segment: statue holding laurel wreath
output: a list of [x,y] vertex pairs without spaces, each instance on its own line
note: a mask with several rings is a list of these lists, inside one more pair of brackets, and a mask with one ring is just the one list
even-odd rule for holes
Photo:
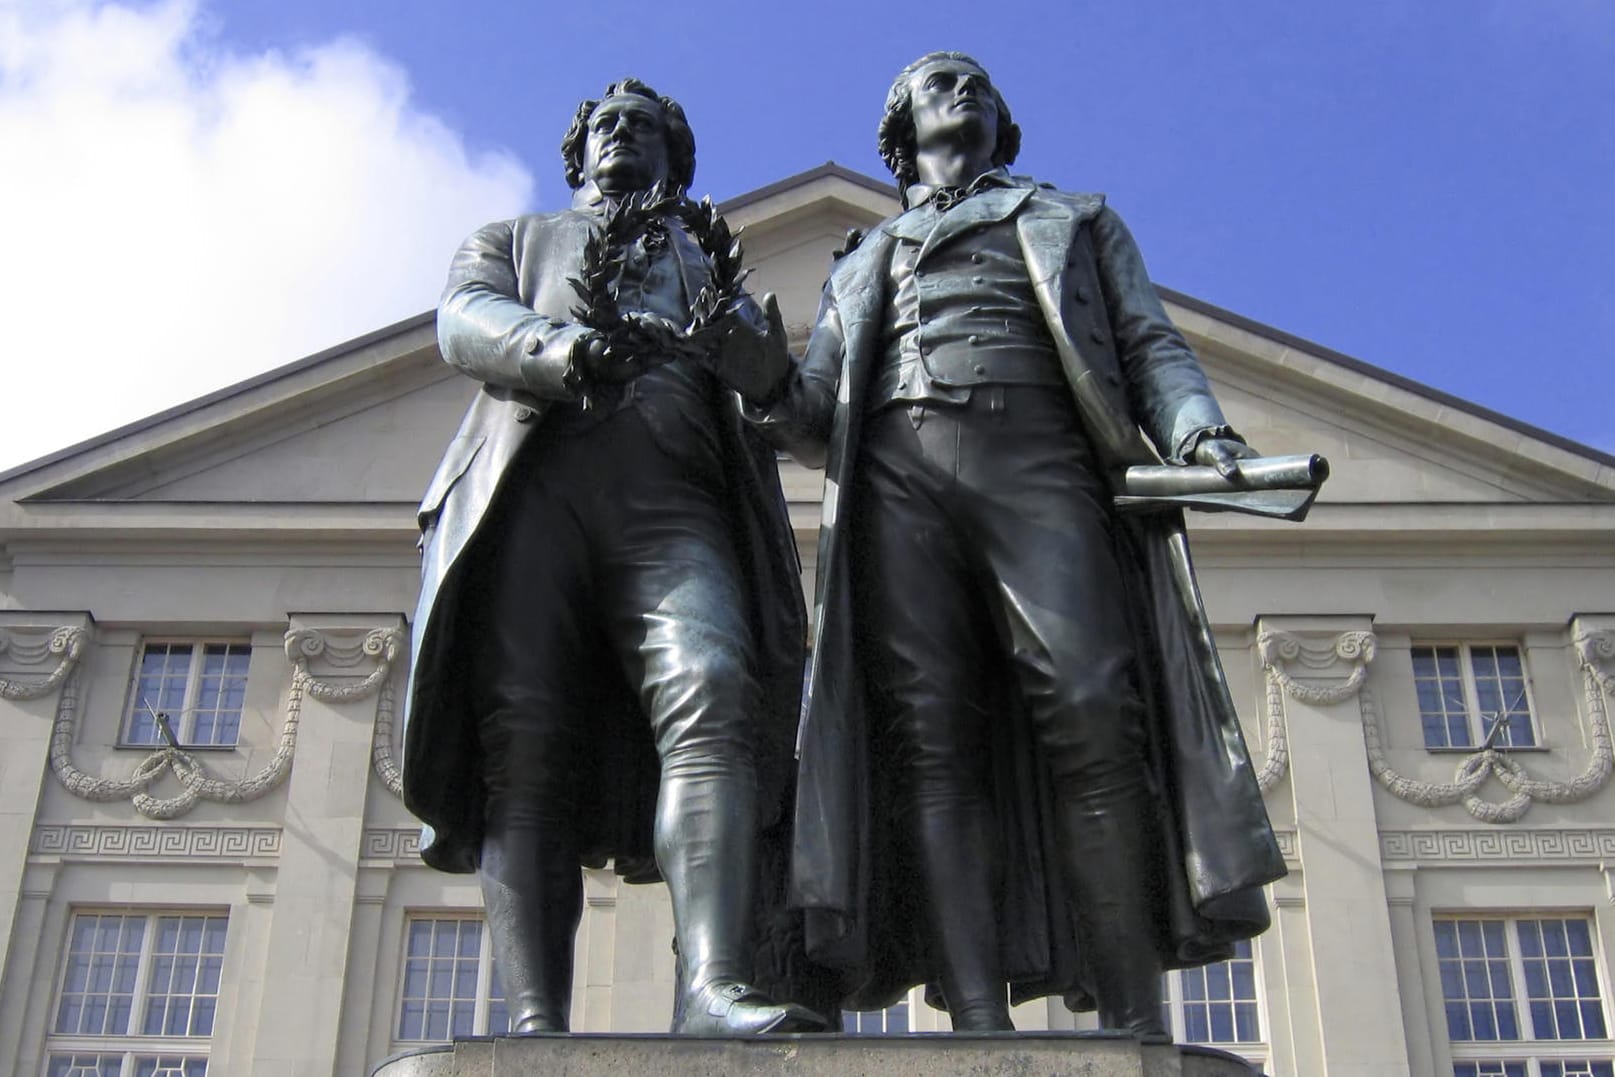
[[695,143],[681,106],[630,78],[581,105],[562,145],[573,207],[492,224],[472,235],[454,257],[437,321],[442,358],[482,386],[420,504],[424,560],[405,741],[405,803],[428,827],[421,854],[435,868],[479,874],[513,1033],[567,1032],[574,938],[582,907],[581,867],[611,863],[628,881],[667,881],[681,969],[673,1031],[717,1036],[822,1029],[816,1014],[778,997],[791,936],[783,884],[805,624],[795,548],[772,451],[741,419],[730,384],[746,384],[752,368],[784,349],[764,346],[780,322],[771,296],[756,304],[741,288],[740,248],[710,203],[689,202]]

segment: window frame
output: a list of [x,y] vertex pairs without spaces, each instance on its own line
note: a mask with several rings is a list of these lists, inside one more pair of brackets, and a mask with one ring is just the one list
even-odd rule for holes
[[[1467,639],[1415,639],[1409,646],[1409,669],[1415,688],[1414,707],[1420,723],[1421,742],[1425,750],[1432,753],[1472,753],[1484,750],[1486,737],[1485,720],[1482,715],[1473,656],[1475,648],[1510,648],[1517,653],[1524,690],[1523,702],[1533,744],[1494,744],[1493,750],[1504,752],[1538,752],[1550,750],[1543,737],[1543,728],[1538,716],[1527,649],[1522,641],[1514,639],[1471,638]],[[1459,671],[1464,699],[1464,727],[1469,741],[1464,744],[1429,744],[1424,729],[1424,711],[1417,698],[1419,680],[1414,662],[1415,653],[1421,650],[1438,650],[1444,648],[1457,648]]]
[[[117,1073],[122,1077],[133,1077],[140,1061],[149,1058],[199,1059],[210,1065],[213,1039],[217,1031],[229,943],[230,909],[222,906],[110,906],[89,905],[70,908],[48,1017],[40,1073],[48,1077],[54,1059],[63,1055],[122,1056]],[[199,919],[216,918],[224,920],[224,940],[217,955],[207,950],[197,955],[220,959],[219,989],[214,995],[213,1021],[207,1034],[157,1034],[133,1031],[97,1035],[55,1032],[73,956],[73,930],[80,917],[142,917],[146,922],[141,938],[134,979],[130,989],[131,1005],[126,1026],[130,1030],[142,1028],[152,1003],[152,968],[157,958],[157,924],[160,918],[170,916]]]
[[[1260,1038],[1252,1041],[1223,1041],[1190,1039],[1187,1033],[1187,1017],[1182,979],[1184,972],[1196,970],[1172,969],[1162,975],[1162,1004],[1168,1018],[1168,1028],[1175,1043],[1207,1046],[1235,1054],[1259,1069],[1267,1064],[1272,1056],[1269,1019],[1260,947],[1257,939],[1244,940],[1249,947],[1254,994],[1257,1028]],[[1206,963],[1210,965],[1229,963],[1224,961]],[[1193,1000],[1197,1005],[1203,1000]]]
[[[158,636],[141,637],[136,649],[128,681],[127,696],[117,742],[119,748],[151,749],[163,747],[167,742],[155,728],[152,740],[135,740],[132,733],[140,698],[142,666],[148,648],[154,646],[173,647],[183,645],[191,647],[190,657],[187,664],[185,690],[177,721],[170,715],[173,732],[180,746],[188,751],[233,751],[241,744],[241,725],[246,713],[245,692],[249,682],[253,646],[250,636],[201,635],[195,636]],[[242,675],[243,705],[236,713],[235,737],[227,743],[200,743],[195,740],[197,706],[201,693],[207,647],[214,645],[243,648],[249,669]]]
[[[1444,1034],[1453,1071],[1459,1063],[1522,1063],[1526,1077],[1541,1077],[1541,1063],[1587,1060],[1602,1062],[1615,1060],[1615,1009],[1611,1000],[1611,977],[1606,955],[1602,948],[1596,912],[1583,907],[1513,910],[1433,909],[1427,921],[1435,961],[1433,986],[1441,1008],[1430,1023]],[[1526,1034],[1536,1032],[1525,975],[1525,958],[1519,942],[1519,924],[1523,921],[1582,920],[1588,927],[1605,1035],[1600,1039],[1526,1038]],[[1441,959],[1436,941],[1437,922],[1488,921],[1504,923],[1505,957],[1510,979],[1510,997],[1519,1039],[1453,1040],[1445,1009],[1450,1000],[1441,982]]]
[[[411,925],[418,922],[467,921],[479,924],[478,967],[471,1036],[501,1035],[488,1032],[488,1022],[495,1000],[492,993],[495,977],[490,932],[485,914],[479,910],[429,908],[404,910],[388,1036],[392,1047],[402,1050],[428,1045],[451,1043],[455,1038],[452,1034],[446,1039],[405,1039],[400,1036],[405,998],[406,977],[410,958],[409,939]],[[497,1001],[504,1006],[505,1001],[502,989]]]
[[[924,1003],[915,996],[923,993],[923,988],[912,988],[897,1002],[880,1010],[841,1010],[842,1034],[848,1036],[871,1037],[899,1036],[915,1034],[914,1019],[914,1007]],[[874,1023],[877,1019],[880,1024],[880,1029],[869,1029],[848,1027],[852,1021],[861,1026],[866,1022]],[[904,1027],[897,1029],[889,1027],[893,1017],[897,1011],[901,1012]]]

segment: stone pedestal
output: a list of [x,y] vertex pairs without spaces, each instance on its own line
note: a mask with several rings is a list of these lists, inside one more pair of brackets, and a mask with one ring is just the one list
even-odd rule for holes
[[658,1035],[590,1035],[519,1037],[462,1040],[451,1046],[422,1049],[390,1058],[372,1071],[372,1077],[613,1077],[652,1073],[699,1077],[1046,1077],[1256,1077],[1256,1071],[1234,1056],[1208,1048],[1142,1043],[1130,1037],[1107,1033],[1007,1033],[887,1036],[783,1035],[731,1040]]

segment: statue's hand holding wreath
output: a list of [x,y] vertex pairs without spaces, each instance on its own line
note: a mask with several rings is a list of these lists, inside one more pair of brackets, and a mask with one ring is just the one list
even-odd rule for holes
[[[571,355],[585,406],[595,397],[590,388],[619,386],[664,363],[684,358],[713,365],[719,378],[729,385],[728,366],[745,366],[736,348],[745,349],[748,330],[754,338],[758,330],[745,325],[759,320],[755,305],[743,291],[742,247],[708,198],[697,204],[658,186],[616,202],[586,243],[581,275],[568,281],[580,301],[571,311],[577,320],[595,331],[581,338]],[[662,234],[674,218],[683,224],[698,243],[709,265],[709,281],[691,301],[690,324],[681,326],[670,319],[645,312],[620,310],[613,287],[623,268],[627,247],[642,236]],[[734,358],[733,365],[722,361],[726,353]],[[750,378],[735,375],[756,390]]]

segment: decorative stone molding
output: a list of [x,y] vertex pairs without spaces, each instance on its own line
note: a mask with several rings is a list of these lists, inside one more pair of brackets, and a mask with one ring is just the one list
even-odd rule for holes
[[1578,630],[1573,638],[1572,643],[1584,670],[1606,697],[1615,697],[1615,631],[1603,630]]
[[31,833],[30,854],[108,859],[180,861],[215,860],[236,861],[277,858],[281,851],[282,832],[280,827],[40,825]]
[[[1320,643],[1291,632],[1264,630],[1258,637],[1258,651],[1266,676],[1266,757],[1256,779],[1263,793],[1273,789],[1287,772],[1289,759],[1284,704],[1285,694],[1299,702],[1315,706],[1333,705],[1346,701],[1359,692],[1365,684],[1368,665],[1376,655],[1376,639],[1370,631],[1347,631]],[[1314,682],[1343,661],[1350,667],[1346,676],[1327,683]],[[1291,663],[1303,667],[1307,681],[1298,680],[1288,671]]]
[[[294,626],[285,635],[285,651],[296,672],[307,679],[309,695],[320,702],[343,704],[361,701],[375,694],[384,684],[404,644],[404,635],[398,627],[372,628],[358,640],[337,638],[331,631],[305,626]],[[323,680],[310,671],[311,661],[323,659],[329,670],[326,676],[363,677],[356,682]],[[367,674],[358,671],[357,667],[369,660],[376,664]]]
[[[386,687],[387,676],[402,645],[402,631],[396,628],[374,629],[354,644],[334,641],[316,629],[295,626],[286,635],[286,651],[292,663],[292,680],[276,750],[266,765],[254,774],[235,780],[215,778],[197,757],[172,744],[156,748],[136,765],[129,777],[120,780],[91,775],[74,766],[71,756],[77,727],[80,668],[74,667],[63,684],[51,741],[50,762],[55,775],[70,792],[83,799],[102,803],[128,798],[139,813],[153,819],[174,819],[188,812],[201,800],[237,805],[259,799],[283,783],[289,776],[305,694],[323,702],[348,703],[363,699]],[[376,664],[358,683],[346,680],[330,681],[309,673],[309,660],[324,655],[334,667],[345,670],[368,658]],[[147,790],[168,772],[177,779],[183,788],[172,797],[155,797]]]
[[1284,860],[1291,865],[1299,865],[1300,861],[1297,839],[1297,831],[1292,829],[1276,829],[1274,833],[1275,839]]
[[367,829],[363,832],[361,846],[361,860],[419,861],[420,827],[405,828],[379,828]]
[[23,701],[38,699],[57,689],[77,667],[84,648],[90,638],[89,630],[83,626],[68,626],[34,631],[0,629],[0,654],[8,654],[22,665],[37,665],[54,656],[57,665],[40,680],[19,681],[0,677],[0,699]]
[[1615,858],[1615,829],[1539,829],[1517,830],[1476,829],[1472,830],[1382,831],[1380,837],[1382,858],[1386,861],[1451,862],[1505,862],[1600,863]]
[[[1314,706],[1335,705],[1357,696],[1369,766],[1374,779],[1399,799],[1428,809],[1461,803],[1474,818],[1493,824],[1513,823],[1522,818],[1533,802],[1560,804],[1580,802],[1602,789],[1615,766],[1606,702],[1615,692],[1615,633],[1603,630],[1578,630],[1572,641],[1582,666],[1584,698],[1593,755],[1581,774],[1567,782],[1532,778],[1510,754],[1488,748],[1464,757],[1457,765],[1453,783],[1434,783],[1408,777],[1391,767],[1383,746],[1376,702],[1366,671],[1376,652],[1375,638],[1368,632],[1344,632],[1325,644],[1311,644],[1291,632],[1262,632],[1257,645],[1268,677],[1268,758],[1257,778],[1265,792],[1282,777],[1287,755],[1283,696]],[[1343,661],[1352,666],[1348,675],[1331,683],[1301,683],[1290,673],[1290,665],[1321,671]],[[1493,776],[1513,795],[1499,802],[1480,797],[1479,789]]]
[[345,673],[367,660],[375,661],[375,668],[360,682],[339,684],[310,678],[310,690],[315,699],[331,703],[353,703],[378,694],[372,751],[372,766],[377,776],[392,794],[402,797],[402,783],[395,746],[396,695],[390,675],[408,640],[401,627],[378,628],[370,631],[360,641],[343,644],[333,641],[327,633],[311,627],[297,627],[286,634],[286,651],[295,668],[307,675],[310,662],[316,658],[325,660],[337,673]]
[[[1607,632],[1578,633],[1572,641],[1581,661],[1584,696],[1592,753],[1582,773],[1567,782],[1532,778],[1521,764],[1504,752],[1487,748],[1461,759],[1452,783],[1432,783],[1406,777],[1389,766],[1382,747],[1372,694],[1365,684],[1360,698],[1370,770],[1381,784],[1399,798],[1422,807],[1437,807],[1460,803],[1475,818],[1488,823],[1504,824],[1519,821],[1534,802],[1557,804],[1577,803],[1590,797],[1607,783],[1614,763],[1605,696],[1613,693],[1610,674],[1602,668],[1615,653],[1615,637]],[[1513,795],[1500,802],[1485,800],[1477,792],[1492,775]]]

